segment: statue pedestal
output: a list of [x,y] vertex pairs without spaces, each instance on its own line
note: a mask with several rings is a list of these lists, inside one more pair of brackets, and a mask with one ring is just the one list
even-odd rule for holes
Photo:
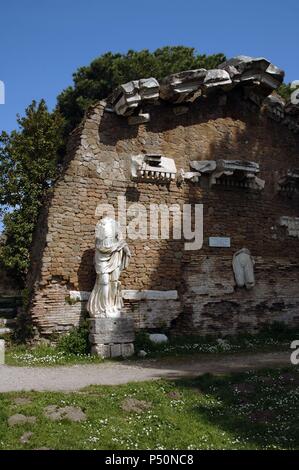
[[119,357],[127,357],[134,354],[134,345],[133,343],[135,338],[134,329],[134,323],[132,319],[124,317],[114,318],[95,317],[89,319],[90,323],[90,332],[89,339],[92,345],[91,350],[92,354],[100,356],[104,358]]

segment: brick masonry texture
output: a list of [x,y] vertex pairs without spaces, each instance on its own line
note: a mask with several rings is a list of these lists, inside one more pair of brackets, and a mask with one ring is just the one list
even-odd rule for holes
[[[129,126],[127,119],[106,111],[103,101],[91,108],[82,123],[71,135],[63,171],[45,205],[34,240],[32,251],[32,270],[28,279],[28,287],[32,288],[31,316],[40,334],[45,336],[57,331],[62,332],[79,323],[85,312],[86,301],[71,305],[67,300],[70,290],[91,291],[95,280],[93,264],[95,226],[98,221],[96,210],[98,204],[106,202],[117,206],[117,195],[126,196],[128,206],[133,202],[167,204],[202,203],[204,208],[204,242],[202,250],[184,251],[184,240],[127,240],[132,253],[131,264],[121,275],[122,289],[178,290],[178,301],[125,301],[125,314],[134,319],[136,329],[169,326],[174,334],[203,334],[236,333],[242,331],[255,331],[264,325],[278,320],[297,326],[299,322],[299,239],[289,236],[286,228],[279,225],[280,216],[298,217],[298,196],[289,199],[278,192],[278,180],[290,169],[298,167],[298,149],[299,137],[269,118],[265,112],[243,98],[241,91],[234,90],[225,94],[217,93],[207,99],[197,99],[186,114],[176,115],[173,105],[161,102],[157,105],[146,105],[142,111],[150,113],[150,122],[136,126]],[[263,192],[239,188],[208,187],[203,184],[186,182],[179,186],[175,180],[167,185],[132,181],[130,177],[130,156],[149,152],[160,153],[174,160],[178,170],[190,171],[189,162],[193,160],[247,160],[260,163],[260,176],[266,183]],[[256,285],[250,292],[235,286],[232,268],[232,254],[243,247],[249,248],[255,260]],[[209,236],[231,236],[231,248],[213,248],[208,246]]]

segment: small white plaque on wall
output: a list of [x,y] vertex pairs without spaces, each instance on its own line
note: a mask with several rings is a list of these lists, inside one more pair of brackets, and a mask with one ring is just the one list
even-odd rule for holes
[[209,246],[212,247],[227,247],[227,248],[231,246],[231,241],[230,237],[209,237]]

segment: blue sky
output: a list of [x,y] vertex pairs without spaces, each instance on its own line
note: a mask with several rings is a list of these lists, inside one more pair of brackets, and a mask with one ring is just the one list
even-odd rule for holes
[[0,80],[4,81],[6,86],[6,105],[0,105],[0,130],[12,130],[15,126],[16,113],[23,113],[25,107],[34,99],[45,98],[50,108],[54,107],[56,95],[63,89],[72,83],[72,73],[80,66],[89,64],[92,59],[107,51],[126,52],[129,48],[139,50],[145,48],[152,50],[165,45],[185,45],[194,47],[201,53],[223,52],[229,57],[240,54],[256,56],[264,56],[286,71],[286,81],[299,80],[298,59],[298,36],[299,4],[298,0],[287,0],[283,2],[263,0],[246,2],[239,0],[215,0],[211,1],[191,0],[153,0],[149,1],[135,0],[104,1],[96,0],[22,0],[2,0],[0,6]]

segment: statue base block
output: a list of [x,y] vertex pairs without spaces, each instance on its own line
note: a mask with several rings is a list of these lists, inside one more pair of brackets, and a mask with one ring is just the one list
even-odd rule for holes
[[133,343],[135,338],[134,329],[134,323],[132,319],[120,317],[121,318],[105,318],[99,317],[90,319],[90,332],[89,339],[91,343],[91,350],[92,354],[105,358],[116,357],[128,357],[134,354],[134,345]]

